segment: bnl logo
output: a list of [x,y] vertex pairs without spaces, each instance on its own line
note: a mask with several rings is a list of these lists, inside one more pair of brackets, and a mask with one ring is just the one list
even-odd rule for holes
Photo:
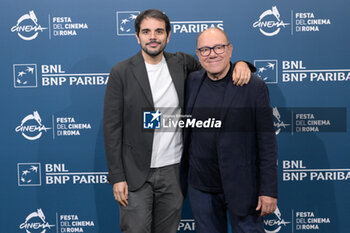
[[30,88],[37,87],[37,68],[36,64],[14,64],[13,67],[14,87],[17,88]]
[[120,36],[134,36],[135,34],[134,26],[134,22],[137,16],[139,15],[140,11],[117,11],[116,15],[117,25],[117,35]]
[[18,179],[18,186],[41,186],[41,164],[39,163],[18,163],[17,165]]
[[254,64],[257,69],[257,75],[263,79],[267,84],[277,84],[278,82],[278,67],[277,60],[254,60]]
[[143,115],[143,128],[146,129],[160,129],[161,127],[161,114],[158,109],[155,113],[155,111],[144,112]]

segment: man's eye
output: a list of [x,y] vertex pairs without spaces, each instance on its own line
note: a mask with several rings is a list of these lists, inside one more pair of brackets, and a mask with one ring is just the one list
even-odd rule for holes
[[208,52],[209,50],[209,48],[202,48],[202,50],[201,48],[202,52]]

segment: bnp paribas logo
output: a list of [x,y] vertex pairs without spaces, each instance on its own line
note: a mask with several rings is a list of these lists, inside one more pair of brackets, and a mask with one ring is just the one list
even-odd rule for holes
[[257,69],[257,75],[263,79],[267,84],[277,84],[278,82],[278,64],[277,60],[270,60],[267,59],[263,60],[254,60],[254,64]]
[[38,86],[37,83],[37,65],[35,64],[15,64],[14,63],[13,68],[14,88],[35,88]]
[[160,113],[158,109],[157,111],[147,111],[143,112],[143,128],[146,129],[160,129],[161,127],[161,111]]
[[41,164],[39,163],[19,163],[17,164],[18,182],[18,186],[41,186]]
[[117,30],[117,35],[120,36],[134,36],[135,34],[134,26],[134,22],[137,17],[140,13],[140,11],[118,11],[116,12]]

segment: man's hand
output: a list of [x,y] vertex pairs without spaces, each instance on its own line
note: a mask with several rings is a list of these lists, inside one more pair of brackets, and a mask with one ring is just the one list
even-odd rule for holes
[[241,61],[237,62],[234,68],[232,77],[233,79],[233,83],[238,86],[242,86],[250,81],[251,76],[251,72],[248,66],[245,62]]
[[122,182],[120,182],[113,184],[113,193],[116,201],[120,204],[125,207],[128,205],[128,186],[126,182],[124,181]]
[[272,197],[266,196],[259,196],[257,208],[256,206],[256,211],[261,210],[261,216],[265,216],[270,214],[274,212],[277,206],[277,199]]

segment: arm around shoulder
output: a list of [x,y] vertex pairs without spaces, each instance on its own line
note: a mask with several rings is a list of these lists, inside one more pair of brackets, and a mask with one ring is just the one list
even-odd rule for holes
[[200,70],[202,68],[198,60],[192,55],[186,53],[180,52],[176,53],[180,56],[183,61],[186,68],[188,74],[192,72]]

